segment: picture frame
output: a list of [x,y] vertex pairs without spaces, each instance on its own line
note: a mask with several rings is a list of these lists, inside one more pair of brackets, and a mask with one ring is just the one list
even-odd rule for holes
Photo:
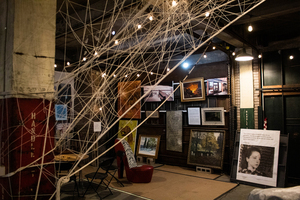
[[160,140],[161,135],[146,135],[140,134],[139,137],[137,151],[137,156],[147,157],[157,159],[158,155]]
[[201,108],[201,111],[202,125],[215,125],[224,126],[225,124],[225,118],[224,111],[224,107],[215,107],[211,108]]
[[[148,118],[159,118],[159,111],[145,111],[146,117],[151,116]],[[150,115],[152,112],[153,114],[150,116]]]
[[188,125],[201,125],[201,116],[200,107],[189,107],[187,108],[188,118]]
[[204,78],[202,77],[199,78],[189,79],[182,82],[180,82],[181,100],[182,102],[197,101],[204,101],[205,99],[205,91]]
[[192,129],[190,133],[189,149],[188,154],[188,158],[187,163],[193,165],[201,166],[206,167],[218,169],[222,169],[223,167],[223,163],[225,143],[225,131],[223,130],[208,130],[196,129]]

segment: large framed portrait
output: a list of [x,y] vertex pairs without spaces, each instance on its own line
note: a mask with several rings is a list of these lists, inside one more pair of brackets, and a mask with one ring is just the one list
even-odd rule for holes
[[223,168],[223,162],[225,142],[225,131],[221,130],[210,130],[192,129],[190,133],[190,138],[188,155],[188,159],[187,163],[193,165],[203,166],[212,168],[221,169]]
[[152,158],[157,159],[158,155],[160,140],[160,135],[141,135],[143,134],[139,135],[139,139],[138,143],[137,154],[139,156],[148,157]]
[[238,160],[236,179],[242,181],[254,183],[262,185],[274,186],[275,188],[277,185],[277,175],[278,159],[279,151],[280,131],[267,130],[245,129],[241,129],[240,138]]
[[199,77],[201,78],[190,79],[180,82],[181,100],[182,102],[197,101],[204,101],[205,99],[205,90],[204,79],[203,77]]
[[224,112],[224,107],[214,107],[212,108],[201,108],[201,111],[202,125],[218,125],[223,126],[225,125]]

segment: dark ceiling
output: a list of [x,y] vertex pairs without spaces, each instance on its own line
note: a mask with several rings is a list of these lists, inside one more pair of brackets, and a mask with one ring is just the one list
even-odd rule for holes
[[[266,1],[238,20],[223,31],[223,33],[219,34],[216,41],[221,44],[230,46],[230,49],[239,48],[245,46],[251,47],[258,52],[263,52],[283,49],[292,48],[300,48],[300,0],[266,0]],[[71,36],[72,34],[66,36],[64,27],[61,22],[64,18],[58,12],[57,19],[56,46],[56,52],[63,52],[63,48],[67,47],[76,54],[79,50],[78,43],[75,38]],[[110,7],[104,3],[107,1],[93,0],[74,0],[72,6],[68,8],[69,14],[72,14],[74,10],[86,9],[82,5],[86,5],[88,1],[90,5],[95,5],[99,8],[106,6]],[[63,0],[57,0],[57,9],[66,13],[67,11]],[[78,34],[83,32],[83,26],[74,27]],[[104,13],[98,12],[94,13],[93,19],[96,19]],[[253,27],[253,32],[248,32],[247,28],[250,23]],[[128,1],[131,5],[139,1]],[[68,43],[64,42],[66,38],[68,38]],[[58,59],[59,55],[55,57]],[[224,34],[229,36],[224,36]]]

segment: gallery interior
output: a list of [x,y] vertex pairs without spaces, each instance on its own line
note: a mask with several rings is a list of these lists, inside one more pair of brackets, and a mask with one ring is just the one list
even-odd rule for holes
[[[300,186],[299,158],[300,128],[300,1],[290,0],[111,0],[1,0],[0,5],[0,129],[1,136],[0,199],[54,199],[200,199],[225,199],[229,193],[238,191],[250,200],[249,191],[238,190],[244,185],[259,189],[262,193],[271,189],[291,189]],[[298,191],[288,191],[299,199],[300,195]],[[65,195],[66,186],[70,193]]]

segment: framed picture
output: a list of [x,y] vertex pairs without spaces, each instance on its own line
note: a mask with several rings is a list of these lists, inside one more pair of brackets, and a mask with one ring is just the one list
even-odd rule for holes
[[189,79],[184,81],[180,83],[181,99],[182,102],[197,101],[204,101],[205,99],[205,90],[204,79],[202,76],[201,78]]
[[190,138],[188,155],[188,159],[187,163],[193,165],[208,167],[212,168],[221,169],[223,168],[223,162],[225,142],[225,131],[215,130],[210,130],[192,129],[190,133]]
[[[118,116],[122,116],[132,105],[138,101],[141,96],[141,81],[129,81],[127,82],[119,82],[118,85]],[[141,104],[139,101],[135,106],[128,111],[122,118],[136,119],[140,119],[141,117],[141,112],[140,114],[141,108]]]
[[228,95],[227,81],[227,77],[222,77],[224,78],[220,78],[208,79],[206,81],[207,92],[207,96],[213,96],[224,95]]
[[[146,117],[151,116],[148,118],[159,118],[159,111],[145,111]],[[150,116],[150,115],[152,112],[153,114]]]
[[[151,90],[148,95],[144,98],[145,102],[163,102],[166,98],[168,102],[169,101],[174,101],[173,87],[172,86],[158,85],[156,87],[154,86],[143,86],[143,92],[144,94],[150,90]],[[170,93],[172,95],[169,97]]]
[[148,157],[152,158],[157,159],[159,149],[160,139],[160,135],[139,135],[139,139],[138,143],[137,154],[139,156]]
[[247,129],[241,129],[239,147],[238,162],[236,178],[237,180],[249,182],[264,185],[272,186],[277,187],[277,181],[278,159],[279,153],[280,131],[267,130]]
[[201,111],[202,125],[218,125],[222,126],[225,125],[224,112],[224,107],[214,107],[212,108],[201,108]]
[[[118,138],[122,138],[132,131],[132,130],[136,128],[138,124],[138,120],[121,120],[120,119],[119,124]],[[133,152],[135,152],[136,141],[137,129],[127,136],[126,140],[130,146]]]
[[188,124],[191,125],[201,125],[201,118],[200,111],[200,107],[188,107]]

